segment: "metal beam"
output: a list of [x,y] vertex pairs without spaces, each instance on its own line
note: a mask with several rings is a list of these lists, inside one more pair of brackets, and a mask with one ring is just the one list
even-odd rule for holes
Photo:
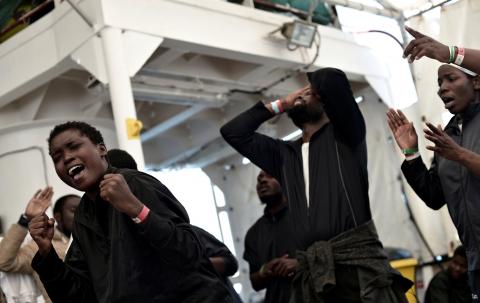
[[202,111],[208,107],[201,105],[192,106],[192,107],[162,122],[141,135],[142,142],[144,143],[149,141],[153,139],[159,135],[176,126],[182,123],[198,113]]
[[227,97],[221,93],[214,93],[190,90],[188,90],[154,86],[150,85],[134,84],[133,87],[133,93],[136,100],[148,101],[180,105],[201,105],[207,107],[214,107],[216,108],[224,106],[228,101]]
[[153,69],[161,69],[168,65],[186,53],[186,51],[182,51],[175,49],[169,49],[159,55],[154,57],[149,63],[148,61],[148,68]]

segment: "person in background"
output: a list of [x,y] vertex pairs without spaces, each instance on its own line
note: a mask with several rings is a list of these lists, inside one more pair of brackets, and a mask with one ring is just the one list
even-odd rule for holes
[[[44,213],[47,208],[51,205],[51,199],[53,195],[53,189],[47,186],[45,189],[37,191],[27,204],[24,212],[20,217],[17,223],[11,226],[0,243],[0,270],[6,272],[12,272],[32,274],[37,283],[38,288],[42,291],[45,302],[51,302],[39,278],[31,266],[31,262],[38,249],[34,241],[29,241],[23,245],[24,240],[28,233],[28,222],[34,217]],[[80,201],[80,197],[75,195],[66,195],[58,199],[55,204],[53,210],[54,217],[57,223],[54,233],[52,243],[61,258],[64,259],[65,257],[73,224],[74,213]]]
[[467,276],[467,259],[465,249],[462,245],[455,249],[453,257],[450,262],[447,269],[436,274],[430,282],[427,290],[424,303],[468,303],[472,302],[471,291],[468,285]]
[[292,227],[288,215],[288,205],[279,182],[264,171],[260,171],[257,180],[256,190],[261,203],[265,205],[264,213],[249,229],[245,238],[245,242],[244,259],[249,263],[250,271],[250,280],[253,288],[258,291],[266,288],[265,303],[288,303],[290,298],[290,293],[291,281],[296,271],[298,263],[295,257],[295,236],[292,232]]
[[[192,227],[199,237],[200,242],[204,245],[206,254],[216,271],[222,278],[229,290],[233,298],[235,303],[242,303],[241,299],[233,287],[228,277],[232,276],[238,271],[238,263],[236,259],[225,244],[203,229],[192,224]],[[126,151],[119,149],[112,149],[107,152],[107,154],[110,165],[117,168],[121,168],[137,170],[137,164],[134,158]]]

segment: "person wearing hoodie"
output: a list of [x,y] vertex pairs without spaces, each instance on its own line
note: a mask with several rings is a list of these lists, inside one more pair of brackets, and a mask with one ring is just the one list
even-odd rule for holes
[[[288,213],[293,223],[291,235],[296,242],[298,263],[292,283],[291,302],[406,302],[405,292],[412,285],[390,266],[377,235],[370,211],[368,192],[367,151],[365,138],[366,130],[364,119],[355,100],[345,72],[334,68],[324,68],[307,74],[309,84],[281,99],[265,104],[259,102],[223,126],[220,131],[225,140],[240,153],[271,176],[278,180],[285,192],[289,204]],[[302,132],[302,137],[294,141],[283,141],[256,132],[259,126],[271,118],[286,111],[291,120]]]

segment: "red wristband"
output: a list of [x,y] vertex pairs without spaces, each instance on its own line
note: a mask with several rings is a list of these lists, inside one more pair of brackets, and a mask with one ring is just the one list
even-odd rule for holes
[[143,207],[141,211],[136,218],[132,218],[133,221],[138,224],[144,222],[148,215],[150,211],[150,209],[145,205],[143,205]]
[[283,104],[281,99],[279,99],[275,102],[278,102],[277,105],[280,111],[280,113],[283,113],[284,111]]

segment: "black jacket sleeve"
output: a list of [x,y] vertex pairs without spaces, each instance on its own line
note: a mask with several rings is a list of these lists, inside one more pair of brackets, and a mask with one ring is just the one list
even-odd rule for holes
[[258,251],[257,237],[256,236],[254,230],[250,229],[247,233],[245,237],[244,244],[245,247],[243,256],[244,260],[248,262],[249,264],[250,274],[252,274],[259,271],[262,265],[262,261],[259,256]]
[[179,268],[190,268],[198,266],[200,258],[204,258],[204,250],[197,236],[188,222],[188,217],[186,211],[180,203],[161,182],[150,176],[142,173],[141,175],[137,175],[133,178],[129,178],[127,182],[133,194],[144,204],[150,208],[150,212],[145,221],[137,226],[140,235],[144,237],[150,244],[151,247],[158,252],[159,257],[166,263]]
[[325,100],[325,111],[337,134],[343,139],[345,143],[352,147],[356,147],[359,144],[364,141],[366,134],[366,128],[363,116],[357,104],[353,98],[347,98],[349,99],[337,100]]
[[88,269],[82,251],[74,240],[69,249],[64,263],[58,256],[54,248],[52,248],[46,257],[40,256],[38,251],[32,261],[32,266],[38,274],[49,296],[53,302],[74,303],[95,303],[97,301],[93,287],[89,278]]
[[416,193],[425,203],[429,207],[435,210],[439,209],[445,204],[445,200],[442,187],[437,172],[437,164],[434,156],[430,169],[428,170],[420,157],[410,161],[404,161],[401,167],[403,173],[407,181]]
[[281,180],[281,176],[282,158],[280,149],[284,142],[278,139],[274,139],[265,135],[256,132],[262,123],[273,117],[273,114],[266,108],[262,102],[259,102],[252,107],[239,115],[222,127],[220,131],[224,139],[236,150],[256,165],[278,180]]
[[235,257],[228,248],[225,244],[220,241],[211,234],[204,230],[196,226],[192,226],[205,248],[205,252],[207,257],[220,257],[224,260],[225,271],[223,275],[226,277],[234,275],[238,269],[238,263]]

